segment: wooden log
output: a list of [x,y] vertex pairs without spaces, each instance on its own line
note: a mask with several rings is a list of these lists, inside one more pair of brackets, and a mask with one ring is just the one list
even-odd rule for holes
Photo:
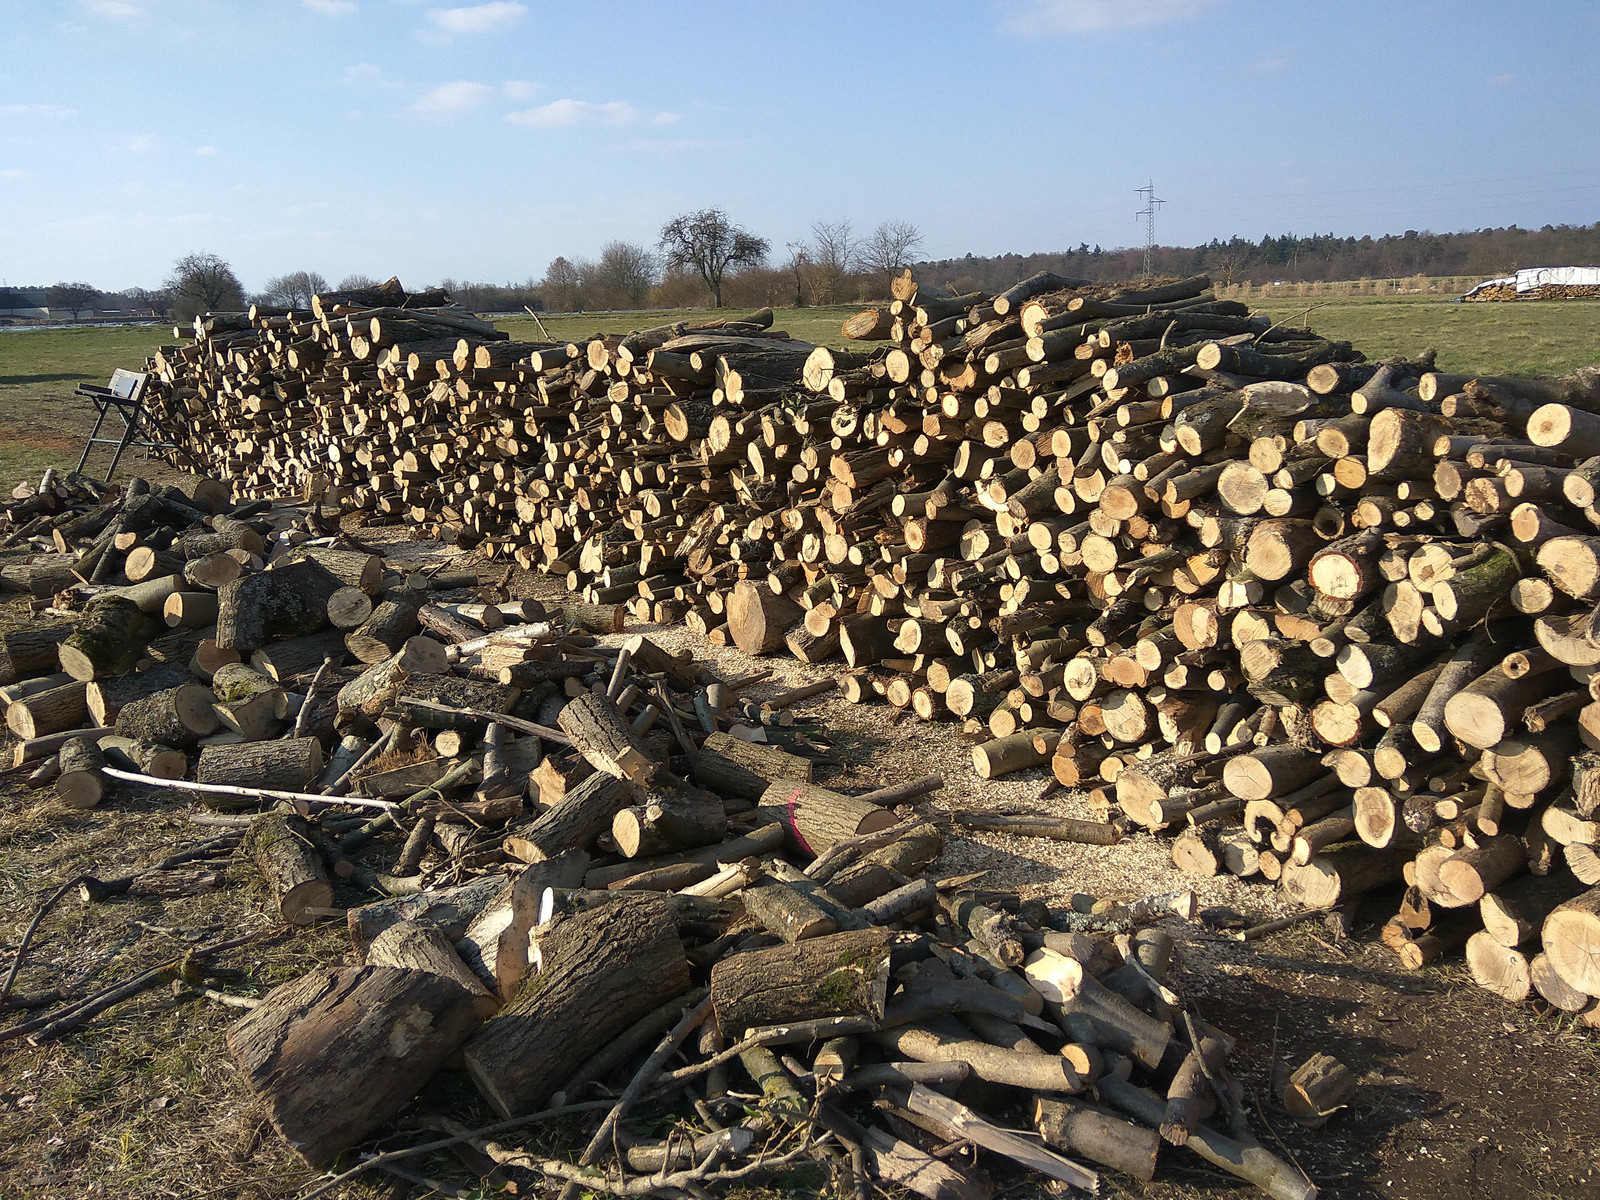
[[1320,758],[1315,753],[1289,745],[1274,745],[1228,759],[1223,775],[1223,783],[1231,795],[1247,801],[1263,800],[1289,793],[1309,782],[1322,772]]
[[403,593],[385,597],[359,626],[344,635],[344,644],[359,661],[370,664],[382,662],[401,648],[419,629],[418,613],[421,606],[421,598],[415,594]]
[[1161,1139],[1155,1130],[1130,1122],[1103,1108],[1073,1099],[1058,1097],[1036,1097],[1033,1104],[1033,1125],[1047,1145],[1085,1158],[1144,1182],[1153,1180]]
[[1330,908],[1370,889],[1399,879],[1412,852],[1409,847],[1378,850],[1358,842],[1328,847],[1305,864],[1284,863],[1281,880],[1284,891],[1299,905],[1309,908]]
[[839,928],[838,922],[805,891],[773,878],[759,886],[743,888],[741,895],[747,914],[768,932],[791,944],[837,932]]
[[604,695],[587,692],[571,700],[560,712],[556,722],[572,741],[572,745],[597,769],[615,777],[641,783],[650,782],[661,768],[649,748],[633,731],[617,705]]
[[842,1016],[865,1016],[878,1021],[885,1012],[893,936],[878,928],[832,934],[724,958],[713,966],[709,980],[717,1026],[729,1040],[741,1038],[747,1028]]
[[528,825],[508,831],[503,843],[506,852],[523,862],[535,863],[555,858],[565,852],[588,848],[600,834],[610,830],[618,813],[642,799],[642,794],[632,782],[597,771],[567,791],[563,797]]
[[383,900],[348,910],[347,925],[355,953],[364,957],[367,947],[383,930],[400,921],[421,920],[434,924],[455,940],[463,937],[476,917],[511,889],[512,883],[500,875],[486,875],[464,884]]
[[317,911],[329,908],[333,901],[333,892],[309,827],[303,819],[283,813],[270,813],[257,818],[246,832],[241,851],[254,862],[266,885],[272,910],[291,924],[308,925],[316,919]]
[[214,694],[207,688],[194,684],[185,684],[127,702],[118,712],[114,729],[122,735],[184,750],[195,748],[201,738],[215,732],[220,724],[213,707]]
[[453,981],[429,972],[371,966],[321,969],[270,991],[261,1004],[227,1031],[228,1050],[243,1069],[251,1089],[265,1100],[270,1120],[289,1143],[312,1167],[322,1168],[397,1115],[443,1064],[452,1057],[479,1024],[472,995]]
[[29,695],[8,705],[6,711],[7,726],[20,740],[31,740],[58,732],[85,727],[90,717],[86,703],[86,684],[76,681]]
[[804,614],[799,606],[792,601],[751,580],[741,580],[735,588],[729,602],[727,617],[730,633],[736,646],[746,654],[761,655],[783,646],[786,634]]
[[505,1118],[539,1109],[581,1063],[658,1006],[690,988],[687,960],[666,901],[655,896],[629,895],[562,920],[538,940],[539,972],[526,982],[514,1001],[465,1045],[464,1058],[468,1074],[491,1105]]
[[369,719],[375,718],[398,699],[412,679],[417,676],[442,674],[448,670],[443,644],[429,637],[419,635],[409,639],[389,658],[375,665],[340,689],[337,695],[337,707],[342,714],[359,714]]
[[1573,988],[1593,996],[1600,996],[1600,953],[1595,952],[1600,943],[1600,887],[1594,887],[1558,905],[1545,920],[1541,930],[1545,955],[1551,967],[1563,981]]
[[56,798],[71,808],[85,809],[97,806],[105,794],[106,782],[102,772],[105,760],[96,742],[89,738],[80,737],[67,740],[57,753],[60,769],[55,781]]
[[1035,1092],[1073,1094],[1083,1090],[1087,1083],[1066,1059],[1059,1056],[1034,1054],[995,1047],[977,1039],[954,1017],[944,1017],[918,1025],[903,1026],[873,1034],[874,1041],[900,1056],[921,1062],[964,1062],[970,1065],[974,1076],[985,1081]]
[[1358,1076],[1346,1065],[1330,1055],[1320,1053],[1312,1056],[1292,1073],[1282,1090],[1281,1098],[1285,1108],[1302,1125],[1313,1128],[1322,1126],[1336,1111],[1346,1106],[1358,1087]]
[[538,923],[541,906],[548,888],[571,889],[581,886],[589,857],[584,851],[574,850],[526,867],[475,916],[455,940],[455,950],[464,962],[504,1002],[514,997],[527,971],[530,960],[532,932]]
[[177,779],[183,777],[188,765],[187,756],[181,751],[147,741],[106,733],[98,737],[98,744],[107,765],[163,779]]
[[[355,587],[370,596],[379,594],[384,573],[382,558],[376,554],[327,546],[313,546],[301,545],[291,549],[282,561],[286,564],[310,561],[321,567],[346,587]],[[273,569],[283,569],[283,565],[276,565]]]
[[759,798],[757,813],[760,820],[781,825],[791,848],[812,856],[821,854],[839,842],[892,827],[898,820],[893,811],[798,780],[778,780],[771,784]]
[[67,623],[25,626],[0,633],[0,686],[13,684],[18,681],[57,670],[60,643],[72,634],[74,626]]
[[1533,989],[1531,972],[1527,955],[1513,947],[1507,947],[1484,929],[1472,934],[1465,944],[1465,958],[1474,980],[1480,986],[1516,1004],[1528,998]]
[[202,748],[196,764],[195,782],[232,784],[242,786],[287,791],[305,791],[322,774],[323,762],[320,741],[312,736],[271,741],[206,746]]
[[73,678],[84,682],[127,671],[142,646],[146,627],[145,617],[136,604],[122,597],[109,596],[93,602],[71,635],[60,644],[58,654],[62,670]]
[[1544,920],[1554,908],[1584,891],[1581,883],[1569,874],[1552,873],[1547,875],[1520,874],[1502,883],[1478,902],[1485,935],[1510,949],[1521,946],[1540,931]]
[[812,761],[790,754],[777,745],[746,742],[721,731],[708,736],[695,757],[692,776],[696,782],[727,797],[758,800],[776,779],[793,779],[809,783],[814,775]]
[[474,1008],[479,1019],[485,1019],[498,1010],[499,1004],[482,981],[470,971],[446,933],[433,924],[406,921],[394,924],[375,937],[366,951],[366,965],[426,972],[452,981],[474,998]]
[[327,630],[320,633],[279,641],[256,650],[250,655],[250,664],[256,671],[281,684],[288,684],[297,677],[315,673],[324,661],[331,658],[333,668],[342,667],[349,659],[344,642],[337,630]]
[[727,813],[720,797],[702,792],[663,791],[650,793],[644,804],[622,810],[612,819],[611,832],[619,850],[628,858],[652,857],[721,842],[727,832]]
[[220,649],[249,651],[275,640],[314,633],[327,625],[327,603],[342,583],[323,567],[313,561],[303,561],[248,575],[223,585],[218,592],[218,614],[216,642]]

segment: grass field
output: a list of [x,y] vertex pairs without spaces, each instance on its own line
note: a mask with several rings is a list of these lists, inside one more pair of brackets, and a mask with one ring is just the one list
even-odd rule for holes
[[[1442,370],[1496,374],[1555,374],[1600,360],[1600,302],[1547,301],[1518,304],[1452,304],[1436,296],[1404,296],[1252,299],[1250,303],[1280,322],[1308,326],[1327,337],[1349,341],[1374,359],[1435,347]],[[101,327],[72,330],[0,331],[0,484],[34,476],[48,466],[74,466],[94,414],[89,405],[70,394],[78,382],[105,383],[114,367],[136,367],[157,347],[173,340],[167,327]],[[543,316],[543,331],[532,317],[511,317],[498,322],[514,339],[536,341],[546,337],[579,340],[594,334],[621,332],[676,321],[694,322],[712,316],[706,309]],[[774,325],[800,340],[840,346],[840,323],[855,307],[779,309]]]

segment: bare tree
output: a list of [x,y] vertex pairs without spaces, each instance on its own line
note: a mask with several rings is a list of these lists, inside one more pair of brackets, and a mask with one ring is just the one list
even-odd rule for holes
[[580,312],[584,306],[583,288],[586,263],[575,264],[564,257],[559,256],[549,264],[540,287],[546,306],[553,312]]
[[301,270],[274,277],[267,281],[260,294],[260,298],[267,304],[309,311],[313,295],[329,291],[331,286],[319,272]]
[[862,266],[870,273],[887,276],[906,267],[922,245],[922,235],[919,229],[909,221],[883,221],[862,244],[860,255]]
[[643,308],[648,301],[650,289],[659,277],[656,256],[643,246],[618,240],[605,244],[593,271],[595,284],[611,307]]
[[92,310],[101,295],[100,291],[86,282],[60,282],[47,289],[45,297],[46,304],[51,310],[66,309],[75,321],[80,310]]
[[854,269],[859,248],[859,242],[854,238],[850,221],[846,219],[831,222],[819,221],[812,225],[813,242],[810,252],[811,265],[807,275],[808,290],[812,304],[828,304],[836,301],[840,280]]
[[794,291],[794,307],[806,307],[807,300],[806,283],[812,267],[811,252],[810,248],[804,241],[793,241],[785,244],[790,256],[785,267],[793,275]]
[[349,273],[340,280],[337,290],[342,291],[349,291],[369,289],[377,287],[381,281],[363,273]]
[[707,209],[677,216],[662,227],[659,244],[667,270],[690,270],[698,273],[713,297],[715,308],[723,307],[723,277],[730,266],[758,266],[765,260],[769,247],[767,240],[756,236],[731,223],[721,210]]
[[178,320],[189,320],[203,312],[240,311],[245,307],[243,289],[231,266],[218,255],[208,252],[197,252],[183,256],[175,262],[171,276],[165,285],[172,298],[172,314]]

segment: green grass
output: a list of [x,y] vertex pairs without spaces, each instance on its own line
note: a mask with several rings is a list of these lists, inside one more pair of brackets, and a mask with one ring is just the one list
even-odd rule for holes
[[[1491,374],[1555,374],[1600,360],[1600,302],[1568,301],[1457,305],[1433,295],[1250,299],[1249,303],[1279,321],[1309,326],[1329,338],[1350,341],[1372,358],[1414,354],[1429,346],[1437,348],[1440,369]],[[35,477],[49,466],[72,467],[94,418],[91,406],[71,394],[78,382],[104,383],[116,367],[137,368],[149,353],[172,340],[170,327],[160,326],[0,332],[0,485]],[[543,332],[532,317],[511,317],[497,323],[515,339],[540,342],[547,337],[573,340],[681,321],[691,323],[745,310],[728,309],[555,315],[542,318]],[[839,324],[860,306],[778,309],[773,327],[801,340],[838,347],[843,344]],[[137,471],[139,459],[124,460]]]
[[1543,301],[1453,304],[1438,296],[1388,296],[1384,297],[1262,298],[1246,302],[1285,324],[1304,325],[1329,338],[1351,342],[1371,359],[1415,354],[1430,346],[1438,350],[1437,364],[1443,371],[1494,374],[1558,374],[1600,361],[1600,301]]
[[[75,466],[95,417],[89,401],[73,396],[73,389],[82,382],[105,386],[116,367],[137,369],[159,345],[172,343],[171,326],[124,326],[55,330],[0,330],[0,485],[36,477],[47,467],[69,468]],[[110,450],[98,449],[88,468],[99,462],[101,476]],[[109,417],[108,428],[120,434],[120,425]]]

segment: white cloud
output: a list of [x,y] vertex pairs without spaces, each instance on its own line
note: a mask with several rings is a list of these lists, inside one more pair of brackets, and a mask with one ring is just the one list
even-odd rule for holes
[[469,81],[456,81],[435,88],[425,94],[411,106],[412,110],[426,116],[446,116],[460,114],[477,107],[493,95],[494,89],[485,84]]
[[132,153],[144,153],[156,147],[156,140],[153,136],[145,134],[130,136],[123,144],[123,148]]
[[1487,86],[1494,88],[1501,88],[1511,86],[1517,81],[1518,77],[1514,74],[1503,74],[1489,78],[1486,82]]
[[638,114],[632,105],[619,101],[594,103],[567,98],[563,98],[538,107],[508,113],[504,120],[509,123],[541,128],[559,128],[584,124],[625,125],[633,122]]
[[65,118],[75,115],[76,110],[63,106],[51,104],[27,104],[13,103],[0,106],[0,116],[32,116],[50,118]]
[[1075,33],[1116,31],[1149,27],[1192,18],[1217,0],[998,0],[1003,15],[1000,27],[1006,32],[1023,36],[1056,36]]
[[682,114],[666,111],[655,114],[650,123],[657,126],[662,126],[675,123],[682,119]]
[[25,170],[12,168],[0,171],[0,180],[13,181],[17,181],[31,177],[33,173]]
[[196,156],[205,157],[210,157],[215,156],[218,152],[216,147],[208,145],[196,148],[194,152]]
[[100,16],[116,19],[133,19],[143,15],[143,9],[137,5],[121,0],[84,0],[84,8]]
[[471,7],[429,10],[428,17],[431,22],[450,33],[470,34],[491,32],[509,25],[521,18],[526,13],[526,6],[513,0],[491,0],[491,2]]
[[539,85],[530,81],[514,80],[503,83],[502,90],[506,98],[517,101],[525,101],[530,99],[539,91]]
[[302,5],[307,9],[322,16],[337,17],[353,14],[358,11],[358,5],[352,0],[302,0]]

